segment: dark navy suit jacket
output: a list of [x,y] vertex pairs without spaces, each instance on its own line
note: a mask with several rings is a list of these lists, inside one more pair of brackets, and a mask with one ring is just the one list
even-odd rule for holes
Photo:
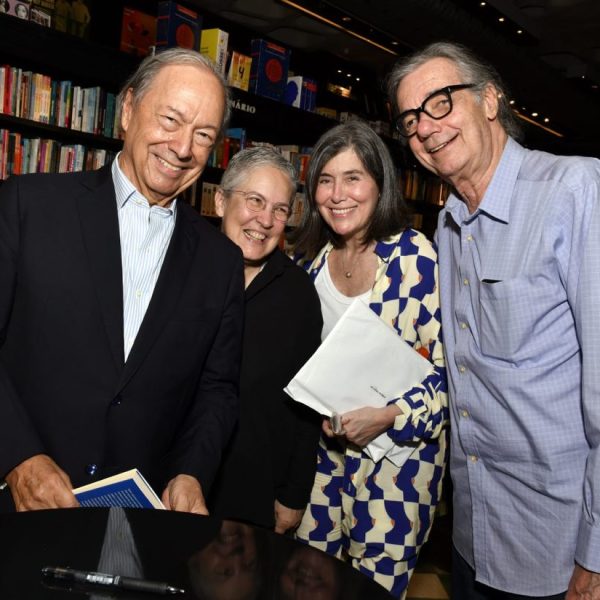
[[[239,249],[187,205],[179,204],[174,232],[149,306],[128,360],[124,363],[122,270],[117,210],[110,166],[97,171],[65,175],[39,174],[11,178],[0,187],[0,479],[23,460],[38,453],[48,454],[68,473],[74,486],[132,467],[138,467],[160,494],[168,480],[179,473],[195,475],[205,488],[209,488],[238,413],[238,385],[243,314],[243,263]],[[0,509],[6,508],[7,491],[0,492]]]

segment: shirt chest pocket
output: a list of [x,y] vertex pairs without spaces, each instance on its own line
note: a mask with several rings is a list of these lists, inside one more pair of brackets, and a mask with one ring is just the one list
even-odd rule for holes
[[543,351],[551,350],[544,345],[552,343],[550,335],[543,335],[552,325],[555,310],[564,302],[564,289],[546,277],[521,276],[504,280],[495,280],[491,278],[482,279],[480,286],[479,321],[481,352],[488,357],[518,363],[537,359]]

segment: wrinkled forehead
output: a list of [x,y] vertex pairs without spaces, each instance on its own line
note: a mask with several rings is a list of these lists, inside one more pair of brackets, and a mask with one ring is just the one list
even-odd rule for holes
[[431,94],[447,86],[463,83],[462,77],[456,64],[448,58],[433,58],[420,65],[402,79],[397,90],[396,98],[400,112],[418,107]]

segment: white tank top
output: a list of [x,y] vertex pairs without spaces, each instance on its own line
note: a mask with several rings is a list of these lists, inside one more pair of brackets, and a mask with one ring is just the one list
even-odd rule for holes
[[[323,326],[321,339],[324,340],[355,298],[344,295],[336,288],[329,271],[328,261],[323,265],[315,280],[315,286],[320,298],[323,321]],[[364,300],[367,304],[372,290],[368,290],[357,297]]]

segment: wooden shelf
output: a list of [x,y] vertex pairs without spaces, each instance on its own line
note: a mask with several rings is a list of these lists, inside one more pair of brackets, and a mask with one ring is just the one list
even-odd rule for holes
[[111,138],[71,129],[56,126],[16,117],[0,113],[0,128],[5,128],[12,131],[16,131],[29,137],[38,137],[56,139],[62,143],[73,144],[80,144],[91,147],[104,148],[110,150],[117,151],[121,149],[123,142],[119,139]]
[[338,122],[318,114],[302,110],[271,99],[253,94],[239,89],[232,88],[233,104],[232,125],[236,127],[242,127],[247,129],[249,138],[258,141],[268,141],[276,145],[289,144],[296,144],[302,146],[313,146],[321,135],[326,131],[337,124]]

